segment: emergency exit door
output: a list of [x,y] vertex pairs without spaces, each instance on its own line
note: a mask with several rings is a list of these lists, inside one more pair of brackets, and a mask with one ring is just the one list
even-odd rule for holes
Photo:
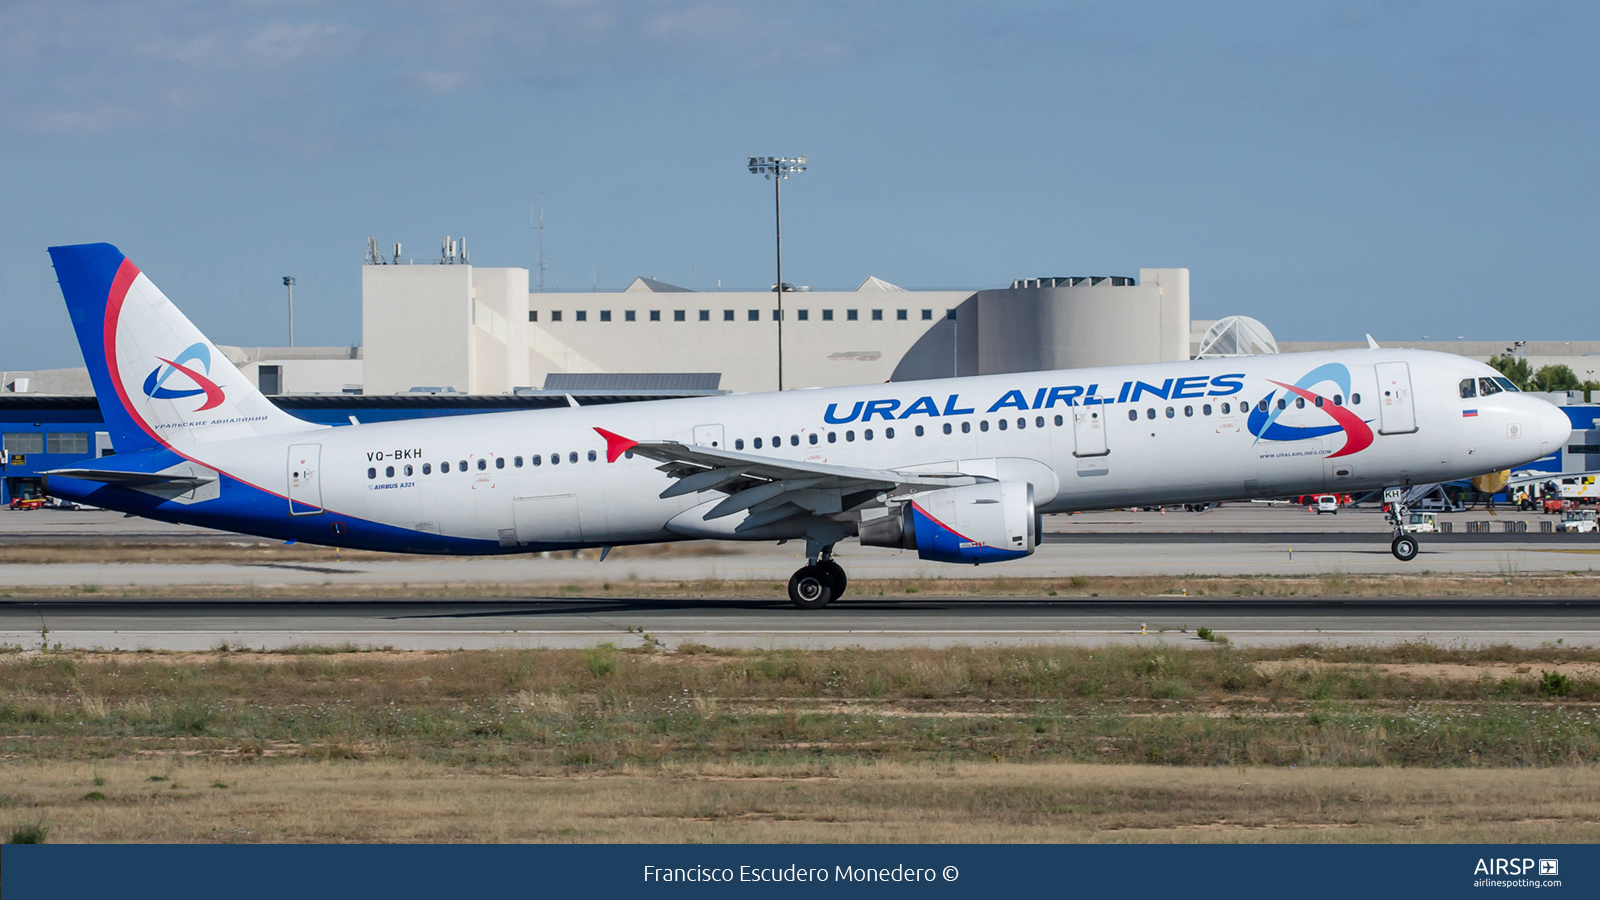
[[1106,438],[1105,420],[1102,407],[1073,407],[1073,428],[1075,444],[1074,455],[1081,458],[1107,455],[1109,451]]
[[1408,364],[1404,362],[1379,363],[1375,366],[1378,379],[1380,434],[1412,433],[1417,431],[1413,398]]
[[290,446],[288,457],[288,495],[291,516],[323,513],[320,485],[320,444],[298,444]]
[[724,427],[720,424],[695,425],[694,432],[694,444],[701,446],[712,447],[720,449],[724,448]]

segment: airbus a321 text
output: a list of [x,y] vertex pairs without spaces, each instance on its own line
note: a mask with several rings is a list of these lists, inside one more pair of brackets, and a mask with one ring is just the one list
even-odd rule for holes
[[[1365,490],[1444,481],[1517,467],[1552,453],[1571,431],[1557,407],[1522,393],[1486,365],[1443,353],[1377,348],[970,377],[865,386],[526,411],[333,427],[308,423],[276,408],[115,246],[91,243],[50,250],[116,454],[48,473],[47,491],[56,497],[151,518],[317,544],[425,554],[506,554],[683,540],[805,540],[807,562],[789,582],[790,598],[800,608],[820,608],[845,593],[847,578],[832,551],[848,535],[869,546],[906,548],[931,561],[974,565],[1018,559],[1035,552],[1042,513]],[[1393,548],[1400,558],[1415,556],[1417,542],[1400,527]]]

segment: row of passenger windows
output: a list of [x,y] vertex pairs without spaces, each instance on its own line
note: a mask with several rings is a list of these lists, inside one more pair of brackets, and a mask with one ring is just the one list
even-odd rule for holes
[[[687,322],[688,310],[671,310],[672,322]],[[746,321],[757,322],[762,320],[761,310],[749,308],[746,312]],[[563,322],[564,310],[548,310],[548,322]],[[909,321],[911,309],[894,310],[894,318],[898,321]],[[613,312],[609,310],[597,310],[598,320],[602,322],[613,322]],[[821,321],[834,321],[836,312],[831,309],[818,310]],[[810,309],[798,309],[794,311],[797,321],[810,321]],[[869,310],[871,321],[884,321],[886,311],[882,309]],[[584,322],[588,321],[589,310],[574,310],[573,321]],[[720,320],[729,322],[737,320],[736,310],[724,309]],[[849,309],[844,311],[847,322],[860,320],[860,310]],[[626,322],[638,321],[636,310],[624,310],[622,320]],[[648,310],[648,321],[662,321],[663,310]],[[698,310],[698,321],[707,322],[712,320],[712,310]],[[929,321],[934,320],[934,309],[921,309],[920,320]],[[539,310],[530,310],[528,316],[530,322],[539,322]],[[782,317],[780,310],[772,309],[771,320],[776,321]],[[944,317],[952,320],[956,318],[956,310],[948,309]]]
[[[1264,398],[1256,404],[1258,411],[1267,412],[1272,406],[1268,399]],[[1233,411],[1231,402],[1221,402],[1219,412],[1225,416]],[[1212,404],[1203,404],[1200,408],[1202,416],[1211,416],[1214,411]],[[1304,409],[1307,403],[1304,397],[1296,397],[1292,402],[1297,409]],[[1288,398],[1279,398],[1276,402],[1276,407],[1280,410],[1288,409],[1289,403]],[[1145,412],[1146,418],[1153,420],[1159,416],[1156,408],[1147,408]],[[1195,406],[1187,405],[1183,407],[1183,416],[1192,417],[1195,413]],[[1336,393],[1332,399],[1333,406],[1344,406],[1344,397]],[[1176,418],[1176,407],[1165,407],[1165,418]],[[1130,408],[1128,415],[1129,421],[1137,421],[1139,417],[1139,410]],[[1360,393],[1353,393],[1350,398],[1351,405],[1359,405],[1361,401]],[[1320,409],[1325,405],[1325,398],[1318,396],[1314,398],[1314,405]],[[1238,412],[1242,414],[1249,410],[1249,403],[1239,403]]]
[[[599,458],[597,451],[589,450],[582,457],[578,451],[567,452],[566,461],[570,464],[577,464],[582,459],[596,463]],[[535,453],[527,459],[527,463],[535,467],[543,466],[546,457]],[[417,470],[410,464],[399,467],[399,474],[404,477],[413,477]],[[455,465],[456,471],[469,472],[473,469],[467,460],[460,460]],[[560,465],[563,461],[561,453],[551,453],[547,459],[552,466]],[[489,459],[478,458],[475,465],[477,471],[486,471],[489,467]],[[397,476],[397,466],[386,466],[383,471],[384,478],[393,478]],[[449,474],[452,470],[452,462],[444,461],[438,467],[439,474]],[[494,457],[493,468],[506,469],[507,457]],[[420,475],[432,475],[434,468],[432,463],[423,463],[420,467]],[[513,468],[523,468],[525,463],[524,456],[513,456],[511,460]],[[367,474],[368,479],[376,479],[380,473],[376,467],[369,467]],[[634,455],[632,451],[626,451],[625,456],[631,459]]]
[[[781,436],[772,436],[769,444],[761,437],[750,439],[751,448],[758,450],[767,445],[775,449],[783,446],[784,440]],[[874,440],[878,435],[873,428],[862,429],[860,437],[868,441]],[[822,439],[820,433],[814,432],[806,435],[806,442],[811,445],[818,445]],[[886,439],[895,439],[897,432],[896,428],[891,426],[883,428],[882,437]],[[1028,428],[1029,423],[1027,417],[1017,417],[1014,425],[1018,430]],[[847,429],[842,435],[847,443],[857,440],[857,431]],[[1005,431],[1011,427],[1011,420],[1001,419],[995,423],[998,430]],[[801,436],[793,433],[788,439],[789,446],[801,446]],[[962,421],[959,427],[961,433],[971,433],[973,422]],[[826,432],[826,443],[836,443],[840,436],[838,432]],[[989,420],[978,421],[978,431],[987,433],[991,427]],[[1034,417],[1034,428],[1046,428],[1045,416]],[[916,425],[913,432],[916,437],[923,437],[927,433],[924,425]],[[734,450],[744,450],[747,444],[744,438],[734,440]],[[955,429],[951,422],[942,424],[942,432],[947,435],[954,433]],[[1065,422],[1063,416],[1057,414],[1053,417],[1055,426],[1062,426]]]
[[[782,435],[775,435],[768,440],[762,437],[752,438],[749,443],[752,449],[779,448],[785,444]],[[859,434],[863,440],[872,441],[879,435],[874,429],[866,428]],[[816,445],[822,442],[821,433],[813,432],[806,436],[806,444]],[[1013,420],[997,419],[994,426],[1001,431],[1010,430]],[[888,426],[881,431],[883,439],[894,439],[897,434],[896,427]],[[1014,421],[1016,429],[1023,430],[1030,426],[1027,417],[1017,417]],[[788,446],[801,447],[802,439],[798,433],[788,436]],[[970,420],[959,423],[959,432],[966,434],[972,431],[973,424]],[[858,436],[856,430],[845,430],[843,434],[845,442],[854,442]],[[536,453],[527,460],[534,467],[542,466],[544,458]],[[1032,423],[1034,428],[1046,428],[1046,417],[1035,416]],[[989,419],[977,422],[979,432],[988,432],[992,428]],[[826,433],[826,443],[838,443],[840,433],[831,431]],[[1212,403],[1200,406],[1202,416],[1210,416],[1215,412]],[[577,450],[567,453],[567,461],[574,465],[581,460]],[[1231,402],[1221,402],[1220,411],[1224,416],[1234,411]],[[946,421],[941,427],[943,434],[949,435],[955,432],[956,426]],[[476,469],[483,472],[490,466],[486,458],[476,460]],[[447,474],[453,470],[450,461],[439,464],[440,474]],[[927,433],[924,425],[915,425],[913,430],[914,436],[923,437]],[[563,461],[560,453],[554,453],[549,456],[550,465],[558,465]],[[598,462],[598,453],[590,449],[583,458],[590,462]],[[739,438],[734,441],[734,449],[741,451],[746,448],[746,439]],[[506,457],[495,457],[494,468],[505,469]],[[513,468],[524,467],[524,457],[511,457]],[[396,477],[396,466],[387,466],[383,476],[390,478]],[[1263,399],[1256,404],[1259,410],[1265,412],[1270,408],[1269,400]],[[1195,413],[1195,406],[1187,405],[1183,407],[1183,416],[1192,417]],[[404,465],[401,474],[406,477],[414,476],[413,465]],[[1065,418],[1060,414],[1053,416],[1053,424],[1058,427],[1065,425]],[[424,463],[421,467],[421,475],[432,475],[432,464]],[[1147,419],[1156,419],[1158,415],[1156,408],[1148,408],[1145,412]],[[1139,411],[1131,408],[1127,414],[1130,421],[1139,420]],[[1165,407],[1165,417],[1176,418],[1176,407]],[[1288,401],[1281,397],[1276,403],[1278,410],[1287,409]],[[457,463],[459,471],[469,471],[469,462],[462,460]],[[1350,398],[1351,405],[1360,405],[1360,393],[1353,393]],[[1332,399],[1333,405],[1342,406],[1345,398],[1337,394]],[[1297,408],[1305,408],[1306,402],[1302,396],[1293,401]],[[368,468],[368,479],[378,478],[378,469]],[[1244,413],[1249,409],[1249,403],[1239,403],[1237,412]],[[1313,402],[1319,408],[1324,405],[1324,398],[1318,395]],[[624,456],[632,459],[633,451],[627,451]]]
[[1480,396],[1487,397],[1504,391],[1515,392],[1519,390],[1507,377],[1480,377],[1463,379],[1460,383],[1460,397],[1465,400]]

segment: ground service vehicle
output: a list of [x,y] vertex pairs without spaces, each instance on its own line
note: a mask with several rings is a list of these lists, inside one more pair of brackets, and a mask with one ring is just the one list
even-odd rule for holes
[[1587,509],[1573,510],[1565,512],[1561,522],[1557,523],[1556,531],[1566,533],[1589,533],[1597,531],[1596,511]]

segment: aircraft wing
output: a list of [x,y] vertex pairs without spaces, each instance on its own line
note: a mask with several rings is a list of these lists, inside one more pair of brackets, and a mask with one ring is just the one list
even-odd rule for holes
[[598,428],[594,429],[608,442],[608,463],[629,452],[664,463],[657,468],[677,481],[659,495],[664,498],[714,490],[729,495],[703,517],[710,520],[749,510],[749,514],[735,531],[746,531],[805,513],[824,516],[841,513],[870,501],[876,494],[909,486],[933,489],[987,482],[993,478],[961,473],[902,472],[886,469],[871,469],[775,458],[671,441],[637,442]]

